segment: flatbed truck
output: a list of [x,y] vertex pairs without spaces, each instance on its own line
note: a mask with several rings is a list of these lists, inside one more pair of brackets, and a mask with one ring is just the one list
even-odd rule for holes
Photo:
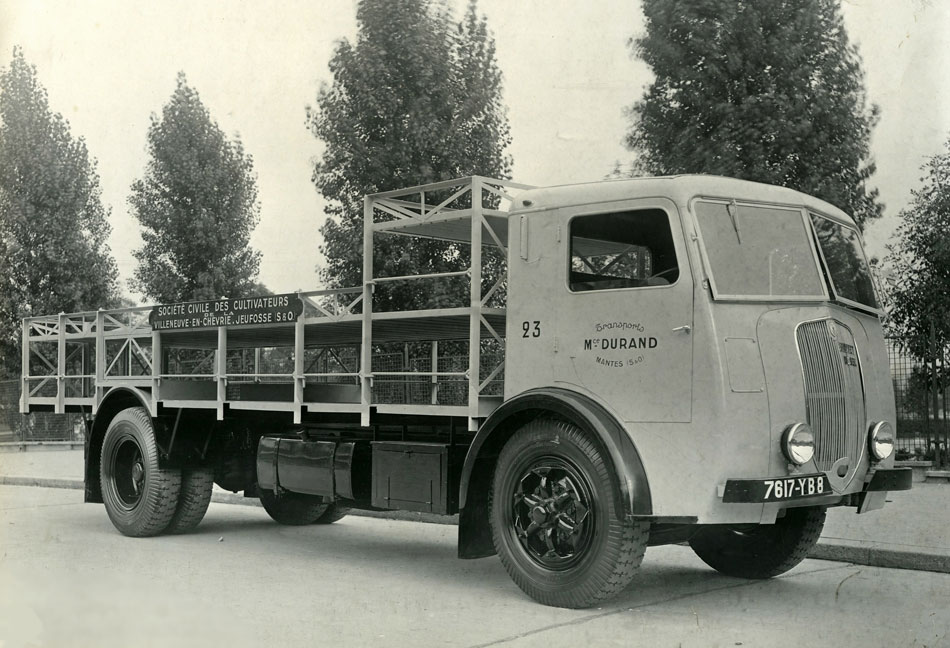
[[[276,522],[295,525],[333,523],[353,508],[419,511],[458,517],[460,558],[498,555],[516,585],[542,604],[587,608],[629,586],[648,546],[688,542],[700,559],[723,574],[766,579],[796,566],[817,542],[828,508],[848,508],[861,514],[883,507],[888,491],[910,488],[911,474],[893,466],[895,408],[879,305],[859,231],[852,218],[824,201],[784,188],[713,176],[644,178],[540,188],[477,176],[368,195],[364,203],[364,282],[358,287],[33,317],[23,320],[21,411],[77,412],[86,418],[85,501],[102,503],[118,531],[133,537],[192,531],[205,515],[213,484],[258,499]],[[384,235],[439,240],[458,270],[406,276],[377,276],[373,242]],[[378,294],[389,281],[456,286],[458,302],[405,311],[378,308]]]

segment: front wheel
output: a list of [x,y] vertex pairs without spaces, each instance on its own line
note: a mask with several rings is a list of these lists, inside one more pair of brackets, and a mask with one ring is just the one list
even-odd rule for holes
[[767,579],[788,571],[801,562],[818,541],[822,530],[826,512],[825,507],[803,507],[786,510],[784,517],[777,519],[774,525],[711,526],[700,529],[690,540],[690,545],[696,554],[708,565],[723,574],[736,577],[752,579]]
[[529,423],[514,434],[500,454],[492,487],[490,516],[495,548],[506,570],[517,585],[532,598],[546,605],[571,608],[589,607],[620,592],[631,582],[642,560],[648,540],[649,523],[633,521],[629,516],[618,516],[616,510],[616,479],[598,447],[576,426],[559,420],[539,419]]
[[326,502],[323,497],[296,493],[285,491],[277,495],[272,490],[260,489],[260,499],[263,507],[273,520],[281,524],[297,526],[316,524],[329,524],[335,522],[344,517],[350,509],[339,505],[335,502]]
[[105,434],[102,447],[100,475],[103,501],[108,514],[115,527],[124,535],[136,537],[154,536],[163,532],[168,526],[177,509],[181,484],[181,475],[178,469],[160,469],[158,452],[151,418],[145,408],[135,407],[123,410],[111,421]]

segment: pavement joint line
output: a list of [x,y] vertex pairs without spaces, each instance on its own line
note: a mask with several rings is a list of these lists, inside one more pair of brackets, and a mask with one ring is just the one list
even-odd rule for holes
[[[941,548],[928,546],[866,540],[853,540],[825,535],[806,557],[813,559],[884,568],[916,570],[950,574],[950,555],[941,554]],[[371,511],[353,510],[351,514],[365,517],[447,525],[457,525],[457,516],[440,516],[401,511]],[[80,479],[63,479],[0,475],[0,485],[73,489],[84,490],[84,482]],[[212,502],[218,503],[260,507],[259,500],[234,493],[216,490],[212,495]]]

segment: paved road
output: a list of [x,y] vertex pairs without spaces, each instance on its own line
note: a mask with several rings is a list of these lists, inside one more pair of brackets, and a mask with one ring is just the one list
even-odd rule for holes
[[134,540],[115,533],[101,505],[83,505],[78,491],[0,485],[0,645],[79,646],[505,646],[862,646],[950,646],[950,575],[809,560],[785,576],[762,583],[727,578],[710,571],[684,547],[651,548],[635,586],[602,608],[580,611],[547,608],[530,601],[511,582],[495,558],[464,562],[455,558],[456,527],[378,519],[351,517],[329,527],[279,527],[258,508],[213,504],[199,530],[191,535]]

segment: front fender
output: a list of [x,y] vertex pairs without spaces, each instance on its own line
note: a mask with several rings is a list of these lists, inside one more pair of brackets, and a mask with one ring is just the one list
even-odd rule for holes
[[459,557],[470,558],[492,555],[493,551],[488,513],[488,495],[498,454],[509,438],[531,419],[546,416],[556,417],[574,424],[598,444],[615,476],[617,516],[624,517],[628,515],[647,516],[652,515],[652,500],[646,473],[639,454],[622,424],[602,406],[587,396],[561,388],[543,388],[528,391],[508,401],[491,414],[479,430],[466,456],[460,479]]

